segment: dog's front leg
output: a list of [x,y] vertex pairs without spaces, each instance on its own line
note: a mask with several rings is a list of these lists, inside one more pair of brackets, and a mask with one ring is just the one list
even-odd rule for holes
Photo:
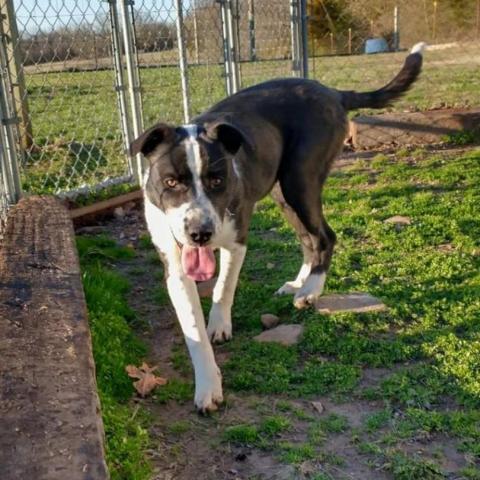
[[221,378],[221,373],[216,364],[212,347],[207,335],[203,314],[195,282],[184,275],[180,270],[169,268],[167,283],[168,291],[185,337],[194,368],[195,378],[195,406],[203,413],[217,409],[217,405],[223,401]]
[[246,254],[246,246],[235,242],[230,248],[221,248],[220,255],[220,272],[215,286],[213,291],[212,302],[212,307],[209,316],[209,321],[207,331],[209,338],[214,342],[221,342],[231,339],[232,335],[231,312],[232,305],[240,271]]

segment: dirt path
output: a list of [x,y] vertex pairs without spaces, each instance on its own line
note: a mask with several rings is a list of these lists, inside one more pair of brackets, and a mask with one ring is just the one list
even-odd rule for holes
[[[281,396],[263,395],[240,395],[226,391],[226,405],[214,415],[203,417],[198,415],[193,408],[193,393],[189,392],[179,400],[166,400],[155,395],[146,399],[136,399],[149,413],[151,420],[150,435],[152,439],[152,448],[148,453],[154,468],[153,480],[218,480],[222,479],[241,480],[247,479],[284,480],[311,478],[323,470],[316,462],[305,461],[297,467],[280,461],[278,454],[252,445],[237,447],[221,440],[225,427],[230,425],[259,423],[267,411],[275,415],[277,402],[282,402]],[[137,251],[137,258],[115,265],[132,283],[129,302],[144,326],[141,335],[149,347],[148,364],[159,366],[159,373],[173,382],[191,383],[191,371],[183,338],[173,309],[169,304],[159,305],[154,295],[160,283],[162,268],[150,249],[142,249],[140,238],[146,231],[141,212],[134,210],[105,224],[105,231],[122,245],[132,245]],[[282,436],[282,440],[294,444],[305,440],[310,423],[316,417],[322,416],[312,406],[312,400],[320,401],[328,413],[347,417],[351,427],[359,426],[364,415],[377,409],[378,405],[374,402],[336,404],[327,398],[319,397],[314,399],[289,401],[294,415],[289,415],[292,425],[288,433]],[[391,478],[380,471],[373,472],[355,452],[350,431],[333,435],[325,454],[349,459],[341,465],[334,465],[335,461],[328,460],[325,465],[325,478],[365,479],[370,478],[381,479]],[[220,368],[228,357],[226,346],[215,346],[215,352]],[[371,375],[365,375],[366,381],[379,380],[388,370],[372,369]],[[279,408],[278,413],[285,414],[284,410]]]

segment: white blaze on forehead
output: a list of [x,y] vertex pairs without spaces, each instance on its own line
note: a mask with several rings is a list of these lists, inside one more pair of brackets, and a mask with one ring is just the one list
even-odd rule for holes
[[199,127],[194,124],[181,126],[186,131],[188,136],[183,142],[186,151],[188,167],[192,174],[192,178],[195,191],[195,205],[188,205],[185,213],[184,218],[189,219],[196,217],[204,217],[209,219],[213,222],[214,228],[214,232],[217,232],[221,222],[211,202],[207,196],[201,179],[203,167],[203,163],[200,151],[200,145],[198,141]]
[[[187,155],[187,160],[188,166],[192,173],[195,183],[200,182],[201,175],[202,169],[202,161],[200,151],[200,146],[198,142],[198,126],[194,124],[190,125],[185,125],[181,127],[187,131],[188,137],[184,141],[185,146]],[[201,182],[199,185],[195,185],[201,187]]]

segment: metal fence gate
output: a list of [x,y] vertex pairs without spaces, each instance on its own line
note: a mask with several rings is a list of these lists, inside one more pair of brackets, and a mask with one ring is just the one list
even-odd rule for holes
[[[405,51],[418,41],[426,41],[429,45],[423,72],[411,93],[395,104],[396,111],[420,111],[449,107],[460,108],[480,105],[480,0],[464,0],[460,2],[413,2],[406,0],[335,2],[307,0],[0,0],[0,220],[9,206],[24,193],[51,193],[59,195],[78,195],[116,184],[138,183],[144,167],[141,158],[129,158],[128,145],[143,129],[159,121],[181,124],[238,89],[275,77],[296,76],[314,78],[332,87],[360,90],[376,88],[390,80],[404,61]],[[365,55],[369,42],[382,52],[377,55]]]
[[32,3],[19,0],[0,0],[1,26],[0,60],[1,76],[0,108],[1,128],[0,170],[1,174],[0,211],[4,213],[7,205],[15,203],[23,193],[52,193],[62,195],[77,195],[118,183],[139,182],[144,166],[141,158],[130,158],[128,145],[143,129],[160,120],[177,124],[184,123],[217,101],[245,86],[275,76],[306,75],[306,68],[302,67],[302,12],[303,0],[141,0],[48,0]]

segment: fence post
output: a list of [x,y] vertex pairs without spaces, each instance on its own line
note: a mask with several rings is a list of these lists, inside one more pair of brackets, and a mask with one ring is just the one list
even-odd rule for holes
[[290,15],[291,37],[292,61],[292,75],[298,77],[300,76],[299,49],[298,22],[299,17],[298,6],[298,0],[291,0],[290,5]]
[[292,75],[298,77],[308,78],[308,19],[307,4],[306,0],[291,0],[290,7],[291,32],[292,50]]
[[200,61],[199,56],[199,43],[198,34],[197,13],[197,9],[196,0],[192,0],[193,16],[193,23],[194,37],[195,59],[196,64],[199,65]]
[[117,4],[117,0],[109,0],[109,7],[113,63],[115,75],[115,88],[117,95],[117,101],[120,118],[124,148],[124,152],[128,162],[129,174],[134,176],[135,168],[133,160],[130,155],[129,151],[130,145],[133,139],[131,130],[131,126],[125,93],[127,88],[125,84],[124,73],[122,62],[122,57],[120,35],[120,29],[118,17]]
[[237,45],[237,31],[236,24],[238,20],[237,16],[233,14],[233,0],[217,0],[221,6],[221,15],[224,50],[224,62],[227,94],[231,95],[237,92],[240,86],[238,62],[237,61],[237,54],[238,50]]
[[398,51],[399,49],[399,10],[397,4],[394,8],[394,32],[393,45],[394,51]]
[[216,0],[220,5],[220,12],[221,16],[223,48],[224,66],[225,85],[227,96],[232,94],[231,74],[230,53],[230,42],[228,37],[227,20],[226,15],[225,0]]
[[256,47],[255,42],[256,44],[255,31],[255,7],[254,0],[248,0],[248,21],[249,43],[249,57],[250,61],[256,61]]
[[12,0],[0,0],[0,6],[2,26],[2,34],[5,35],[6,45],[6,63],[10,77],[10,86],[13,103],[13,107],[16,115],[20,116],[21,120],[18,131],[19,135],[20,146],[23,151],[30,149],[32,145],[33,141],[32,125],[29,113],[24,74],[21,64],[19,45],[19,38],[14,6]]
[[300,0],[300,4],[301,22],[300,26],[301,30],[301,42],[302,64],[301,66],[302,70],[302,78],[308,78],[308,19],[307,0]]
[[476,33],[475,38],[478,40],[480,37],[480,0],[477,0],[476,5],[476,29],[475,27]]
[[8,78],[8,56],[7,39],[0,22],[0,123],[0,160],[2,164],[2,178],[4,183],[3,188],[5,192],[6,201],[11,204],[16,203],[22,195],[20,177],[18,166],[16,137],[14,131],[14,126],[18,121],[12,104],[12,100],[8,93],[11,79]]
[[[133,8],[133,1],[129,0],[120,0],[120,16],[122,27],[124,52],[127,71],[129,98],[130,96],[130,106],[132,113],[132,131],[134,138],[138,137],[143,131],[143,115],[140,80],[138,69],[138,63],[134,25],[133,11],[129,11]],[[136,180],[141,184],[146,166],[142,157],[139,153],[134,160],[132,159],[133,174]]]
[[177,18],[176,22],[179,62],[181,78],[182,92],[184,115],[184,120],[187,125],[190,120],[189,84],[188,79],[188,66],[184,38],[184,28],[182,4],[182,0],[176,0]]

